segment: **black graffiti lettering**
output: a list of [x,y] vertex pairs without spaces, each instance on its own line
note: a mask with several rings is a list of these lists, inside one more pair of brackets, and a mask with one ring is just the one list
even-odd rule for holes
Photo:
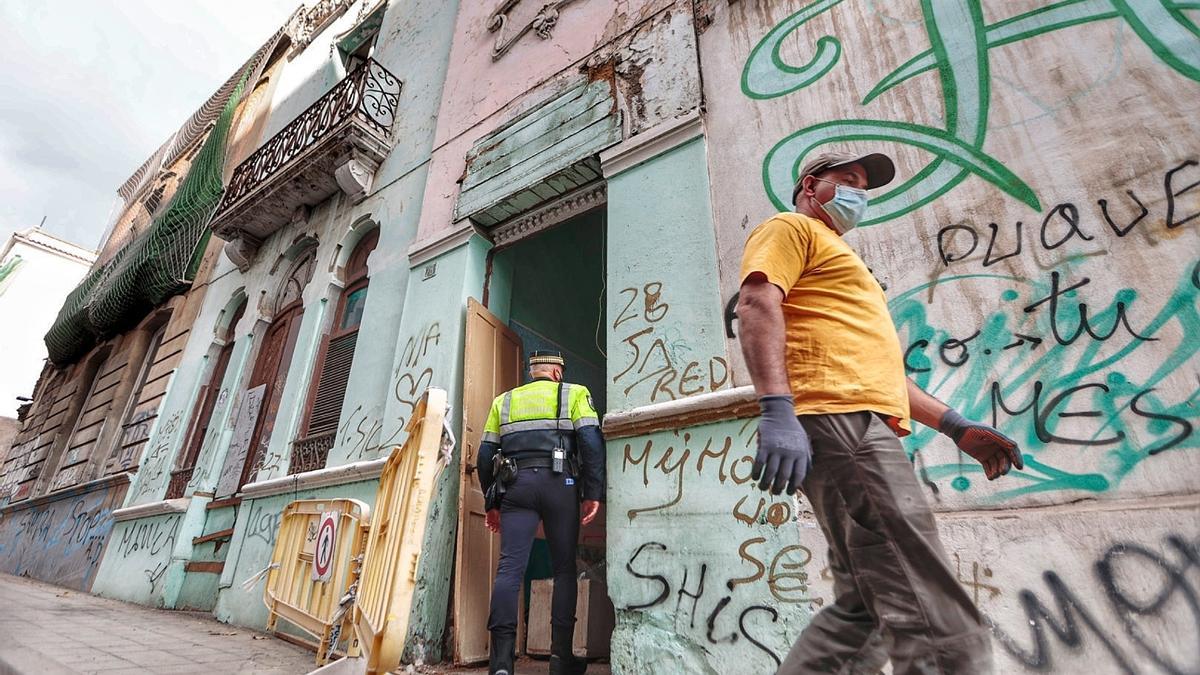
[[726,638],[715,638],[713,634],[715,629],[715,623],[720,614],[731,601],[733,596],[725,596],[719,601],[710,614],[707,620],[707,628],[706,637],[710,644],[718,644],[722,642],[726,642],[731,644],[736,643],[739,636],[736,632],[731,633]]
[[1130,408],[1134,414],[1148,419],[1169,422],[1179,425],[1181,429],[1177,435],[1165,442],[1146,451],[1148,455],[1154,455],[1170,449],[1182,442],[1192,435],[1193,427],[1192,423],[1184,418],[1172,415],[1144,410],[1138,405],[1143,396],[1151,393],[1155,389],[1148,389],[1138,393],[1131,401]]
[[724,318],[726,337],[730,339],[736,338],[736,334],[734,328],[734,323],[738,318],[736,311],[736,307],[741,293],[736,291],[726,304],[724,311]]
[[1112,218],[1109,212],[1108,205],[1109,202],[1105,199],[1099,199],[1097,203],[1101,209],[1101,213],[1106,222],[1113,231],[1119,237],[1123,237],[1128,233],[1149,214],[1149,210],[1145,206],[1138,198],[1132,190],[1126,190],[1126,193],[1140,209],[1140,213],[1126,225],[1122,227],[1117,225]]
[[[1100,383],[1087,383],[1067,388],[1054,396],[1047,403],[1037,414],[1037,426],[1041,437],[1043,430],[1047,439],[1063,443],[1086,446],[1101,446],[1120,442],[1125,436],[1124,431],[1119,431],[1112,437],[1100,439],[1072,438],[1059,436],[1048,431],[1047,422],[1051,413],[1076,392],[1096,388],[1107,394],[1110,390],[1107,385]],[[1058,417],[1064,418],[1073,417],[1101,417],[1102,413],[1096,409],[1085,411],[1063,412],[1058,413]]]
[[[976,231],[968,225],[958,224],[945,226],[940,229],[937,235],[937,239],[939,254],[944,264],[948,266],[952,263],[965,259],[974,252],[978,245],[978,241],[979,237]],[[946,248],[946,234],[956,230],[963,231],[970,233],[971,241],[970,247],[966,252],[956,256]]]
[[1002,647],[1028,668],[1044,672],[1052,670],[1052,657],[1049,647],[1046,632],[1047,626],[1061,643],[1072,649],[1078,649],[1083,643],[1082,627],[1086,627],[1097,636],[1125,673],[1135,672],[1121,650],[1108,640],[1095,619],[1054,571],[1045,571],[1043,578],[1053,597],[1061,619],[1057,619],[1032,590],[1024,589],[1017,596],[1028,620],[1033,645],[1031,651],[1024,650],[1015,640],[1002,630],[993,625],[993,632]]
[[[943,362],[952,367],[957,367],[963,365],[968,361],[970,356],[967,344],[981,333],[977,330],[975,333],[961,340],[951,338],[946,340],[940,345],[939,354]],[[950,350],[960,350],[957,355],[947,355]]]
[[1175,199],[1200,185],[1199,180],[1176,190],[1173,185],[1175,174],[1189,167],[1198,165],[1197,161],[1188,159],[1164,174],[1164,189],[1167,205],[1166,225],[1168,229],[1174,229],[1200,216],[1200,210],[1181,220],[1175,221]]
[[[1096,563],[1096,574],[1126,632],[1138,647],[1169,673],[1195,672],[1190,668],[1180,667],[1155,650],[1145,638],[1134,617],[1146,617],[1161,618],[1164,608],[1171,599],[1178,595],[1191,612],[1194,625],[1200,626],[1200,599],[1184,575],[1190,564],[1178,569],[1156,553],[1136,544],[1120,544],[1109,549],[1100,561]],[[1165,582],[1160,593],[1145,602],[1140,602],[1118,583],[1114,569],[1122,559],[1129,559],[1132,564],[1140,561],[1132,559],[1137,558],[1144,563],[1128,576],[1142,582],[1150,576],[1145,573],[1147,567],[1161,574]]]
[[911,373],[930,372],[932,368],[920,368],[911,364],[910,359],[910,355],[916,350],[924,350],[929,344],[928,340],[921,339],[914,342],[907,349],[904,356],[904,363],[906,371]]
[[[1032,395],[1028,403],[1022,408],[1011,409],[1006,405],[999,381],[994,381],[991,386],[991,396],[992,426],[998,429],[1000,424],[998,412],[998,408],[1010,416],[1016,416],[1032,410],[1036,417],[1043,385],[1042,381],[1035,381]],[[1050,439],[1044,436],[1040,423],[1035,425],[1035,430],[1041,443],[1048,443]]]
[[656,542],[645,542],[637,549],[626,564],[626,570],[636,578],[657,582],[660,586],[660,592],[654,599],[646,603],[629,605],[626,609],[631,610],[638,610],[653,607],[666,600],[670,593],[670,585],[666,578],[659,574],[643,574],[634,570],[633,563],[646,548],[667,552],[667,547],[663,544]]
[[771,622],[775,624],[778,620],[778,612],[774,609],[770,607],[761,605],[754,605],[743,610],[739,617],[738,624],[742,635],[745,636],[748,642],[764,652],[773,659],[777,667],[782,665],[781,659],[776,653],[761,642],[751,636],[746,626],[746,618],[751,612],[760,611],[769,613],[771,616]]
[[1087,285],[1091,280],[1086,277],[1080,282],[1066,288],[1060,288],[1060,273],[1055,271],[1051,273],[1051,289],[1048,295],[1023,308],[1026,313],[1032,313],[1040,306],[1047,303],[1051,330],[1057,342],[1063,346],[1071,345],[1085,332],[1094,339],[1102,342],[1107,340],[1115,334],[1120,326],[1124,326],[1131,337],[1144,341],[1154,341],[1158,339],[1141,335],[1130,326],[1126,312],[1128,307],[1121,300],[1115,303],[1115,316],[1112,324],[1108,331],[1103,333],[1094,330],[1089,319],[1088,304],[1080,302],[1077,308],[1079,323],[1072,334],[1065,336],[1061,333],[1058,316],[1059,298],[1063,295]]
[[993,259],[991,256],[999,230],[999,226],[993,222],[988,225],[991,231],[988,247],[983,260],[983,266],[986,267],[999,262],[1005,259],[1019,255],[1022,251],[1022,236],[1021,232],[1023,223],[1019,221],[1015,223],[1016,236],[1016,248],[1013,252],[999,256]]
[[[1042,222],[1040,233],[1041,245],[1047,250],[1054,250],[1076,236],[1086,241],[1090,241],[1094,239],[1083,232],[1079,227],[1079,212],[1077,207],[1069,202],[1058,205],[1045,216]],[[1056,215],[1060,220],[1066,224],[1068,228],[1065,234],[1059,240],[1052,244],[1047,241],[1047,232],[1049,224]]]
[[694,629],[694,622],[696,609],[699,602],[704,593],[704,586],[707,570],[707,564],[701,564],[698,586],[695,593],[693,593],[687,590],[688,576],[688,569],[685,568],[682,582],[677,592],[677,600],[675,612],[677,618],[685,595],[692,599],[689,622],[689,627]]

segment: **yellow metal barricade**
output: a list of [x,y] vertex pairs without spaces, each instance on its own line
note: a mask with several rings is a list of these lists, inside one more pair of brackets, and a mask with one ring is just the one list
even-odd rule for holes
[[269,610],[268,630],[282,635],[277,629],[278,618],[282,618],[317,639],[317,666],[324,664],[341,636],[350,636],[343,629],[350,624],[351,614],[341,603],[346,594],[352,595],[359,579],[371,509],[358,499],[340,499],[298,500],[288,505],[283,512],[264,591],[264,601]]
[[438,471],[438,459],[447,407],[447,395],[445,390],[430,388],[417,407],[407,427],[408,437],[403,445],[393,449],[382,473],[367,541],[362,573],[353,615],[354,630],[365,661],[367,674],[385,673],[399,665],[404,646],[431,494]]

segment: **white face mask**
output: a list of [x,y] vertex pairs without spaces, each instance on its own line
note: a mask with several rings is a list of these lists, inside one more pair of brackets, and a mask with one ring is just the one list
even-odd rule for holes
[[830,218],[832,226],[839,235],[843,235],[858,225],[862,218],[868,205],[868,196],[865,190],[842,185],[824,179],[814,178],[817,180],[835,185],[835,193],[834,197],[820,206]]

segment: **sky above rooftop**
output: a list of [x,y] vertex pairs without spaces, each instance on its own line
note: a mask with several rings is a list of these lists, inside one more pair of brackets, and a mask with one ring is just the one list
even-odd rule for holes
[[9,0],[0,3],[0,109],[0,185],[6,198],[0,202],[0,246],[13,232],[37,225],[44,218],[47,232],[89,248],[97,247],[116,201],[116,190],[290,15],[302,0],[37,0]]

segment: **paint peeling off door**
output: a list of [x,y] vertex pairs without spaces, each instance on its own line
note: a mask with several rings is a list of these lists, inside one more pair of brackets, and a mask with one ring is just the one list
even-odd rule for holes
[[492,585],[499,556],[499,537],[493,536],[485,527],[484,499],[475,470],[477,451],[492,400],[501,393],[520,384],[522,344],[518,336],[474,299],[468,299],[464,361],[463,428],[458,537],[454,595],[453,623],[455,627],[454,660],[458,663],[471,663],[486,660],[488,656],[488,634],[486,626]]

